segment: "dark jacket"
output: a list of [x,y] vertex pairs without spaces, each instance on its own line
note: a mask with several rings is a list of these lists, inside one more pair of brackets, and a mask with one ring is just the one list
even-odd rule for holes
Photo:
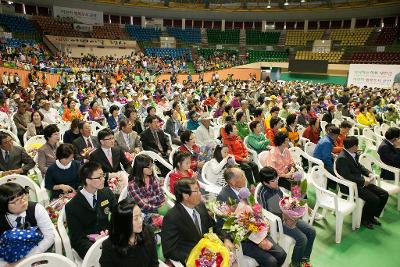
[[8,163],[6,163],[1,150],[0,151],[0,171],[4,171],[13,170],[17,169],[22,168],[23,172],[22,174],[26,174],[29,170],[35,167],[35,163],[33,159],[28,155],[24,148],[17,146],[13,146],[13,147],[9,153],[9,158],[7,162]]
[[365,180],[363,176],[368,176],[370,172],[363,166],[359,163],[358,158],[358,154],[355,159],[345,150],[343,150],[339,155],[336,160],[336,170],[340,176],[341,176],[345,179],[353,182],[356,183],[358,188],[363,187],[364,185]]
[[65,208],[68,231],[72,248],[76,250],[81,258],[83,259],[86,253],[93,243],[86,236],[90,234],[99,234],[101,231],[109,228],[109,218],[114,207],[116,206],[117,202],[113,194],[109,188],[105,188],[97,191],[97,205],[93,209],[83,194],[78,190],[76,195],[66,204]]
[[[83,158],[81,154],[84,149],[87,148],[87,144],[84,139],[83,136],[79,136],[79,137],[74,140],[73,140],[72,144],[75,146],[76,150],[75,157],[74,155],[75,160],[82,160]],[[99,147],[99,143],[97,137],[93,136],[91,136],[91,141],[94,148],[98,148]]]
[[162,147],[162,151],[160,151],[157,145],[153,134],[150,129],[151,128],[148,128],[140,134],[140,138],[142,143],[143,150],[147,150],[152,151],[156,153],[161,153],[164,157],[168,157],[167,153],[166,152],[171,149],[169,145],[168,138],[161,129],[156,131],[160,142]]
[[[400,149],[396,149],[393,144],[391,144],[388,140],[384,139],[382,143],[380,145],[378,149],[378,153],[382,162],[390,166],[397,167],[395,168],[400,168]],[[381,171],[381,177],[384,179],[390,180],[394,180],[394,175],[393,173],[383,169]]]

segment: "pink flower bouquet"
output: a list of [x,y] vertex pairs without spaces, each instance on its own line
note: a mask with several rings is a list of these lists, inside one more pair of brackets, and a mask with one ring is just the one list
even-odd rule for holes
[[279,201],[279,206],[284,216],[286,216],[290,219],[294,221],[298,220],[300,218],[306,213],[307,209],[306,205],[303,201],[299,201],[297,198],[286,196]]

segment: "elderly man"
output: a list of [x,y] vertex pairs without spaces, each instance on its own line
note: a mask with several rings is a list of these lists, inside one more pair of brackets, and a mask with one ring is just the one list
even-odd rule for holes
[[49,124],[55,124],[61,121],[61,117],[56,109],[52,108],[49,101],[45,99],[41,99],[39,104],[40,106],[40,107],[39,111],[43,114],[44,118],[43,117],[43,122],[47,122]]
[[234,113],[236,114],[241,111],[243,112],[245,118],[245,122],[248,123],[251,121],[249,108],[249,104],[247,100],[243,100],[239,103],[241,104],[240,108]]
[[194,133],[195,133],[196,139],[198,144],[202,146],[208,145],[212,147],[215,147],[218,143],[215,131],[213,127],[210,127],[211,122],[209,121],[213,118],[208,114],[210,113],[204,112],[200,117],[199,122],[200,120],[200,125]]
[[[243,254],[250,257],[254,258],[257,262],[259,266],[274,266],[272,267],[280,266],[283,264],[287,256],[285,251],[278,245],[273,241],[271,237],[267,237],[258,244],[255,243],[249,240],[242,242]],[[224,178],[227,184],[221,191],[217,197],[217,200],[223,202],[228,202],[228,200],[239,202],[239,190],[246,187],[246,178],[243,171],[239,167],[233,166],[235,167],[229,167],[225,170],[224,174]],[[217,225],[222,226],[221,220],[219,220]]]
[[27,130],[27,126],[30,121],[31,123],[31,112],[27,112],[27,104],[21,101],[18,105],[18,109],[16,114],[14,116],[14,122],[17,128],[17,134],[21,144],[23,144],[23,137],[25,133]]

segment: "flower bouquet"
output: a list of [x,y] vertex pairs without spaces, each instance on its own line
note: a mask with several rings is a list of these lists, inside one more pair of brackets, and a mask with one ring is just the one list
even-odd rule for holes
[[84,159],[88,159],[90,155],[96,148],[92,147],[94,148],[87,148],[87,147],[83,149],[81,153],[81,155]]
[[151,213],[150,215],[149,213],[149,223],[155,234],[157,234],[161,232],[161,230],[163,222],[163,216],[155,213]]
[[133,162],[133,161],[135,157],[135,153],[133,153],[125,152],[124,154],[127,159],[129,162]]
[[56,226],[59,214],[59,213],[68,202],[73,197],[76,195],[76,192],[73,192],[69,193],[60,195],[60,197],[51,201],[49,205],[46,208],[47,211],[52,222],[53,222]]
[[211,232],[204,235],[204,236],[192,250],[189,255],[186,265],[188,267],[227,267],[232,266],[234,260],[230,260],[230,254],[228,250],[223,243],[214,233]]
[[307,192],[307,188],[308,186],[307,181],[306,179],[302,180],[303,176],[303,175],[300,171],[296,171],[293,175],[294,184],[292,184],[291,189],[291,196],[298,199],[304,199],[305,196]]
[[29,155],[30,157],[34,158],[36,156],[38,149],[39,149],[44,145],[41,143],[33,143],[28,146],[27,145],[26,151]]
[[304,200],[298,200],[297,198],[293,197],[286,196],[279,201],[279,206],[283,214],[284,220],[288,226],[295,227],[297,220],[301,218],[307,211],[307,209],[308,209]]
[[128,182],[128,174],[124,171],[119,171],[112,177],[108,179],[108,185],[111,190],[114,194],[120,194],[123,188],[127,186]]
[[29,173],[27,176],[37,184],[40,186],[39,177],[38,179],[38,174],[36,173]]
[[246,188],[239,191],[239,197],[241,200],[238,204],[229,199],[228,203],[220,202],[214,200],[209,202],[208,207],[214,214],[224,219],[223,229],[232,234],[233,240],[235,244],[239,244],[244,240],[248,239],[258,244],[267,236],[269,228],[268,221],[263,218],[261,205],[255,203],[254,196],[250,194],[249,190]]

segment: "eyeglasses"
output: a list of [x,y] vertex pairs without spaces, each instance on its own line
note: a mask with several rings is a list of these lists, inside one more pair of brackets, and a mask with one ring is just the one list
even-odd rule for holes
[[145,167],[144,168],[152,169],[153,168],[153,164],[151,164]]
[[200,192],[199,190],[194,190],[192,191],[191,192],[191,193]]
[[94,180],[101,180],[105,178],[105,174],[104,173],[102,174],[98,177],[87,178],[87,179]]
[[8,204],[13,205],[14,205],[21,201],[22,200],[23,200],[29,195],[24,191],[20,193],[13,197],[11,197],[10,202],[9,200]]
[[105,141],[114,140],[116,138],[112,137],[107,138],[103,139]]
[[278,178],[271,180],[271,182],[278,182],[279,180],[279,176]]

